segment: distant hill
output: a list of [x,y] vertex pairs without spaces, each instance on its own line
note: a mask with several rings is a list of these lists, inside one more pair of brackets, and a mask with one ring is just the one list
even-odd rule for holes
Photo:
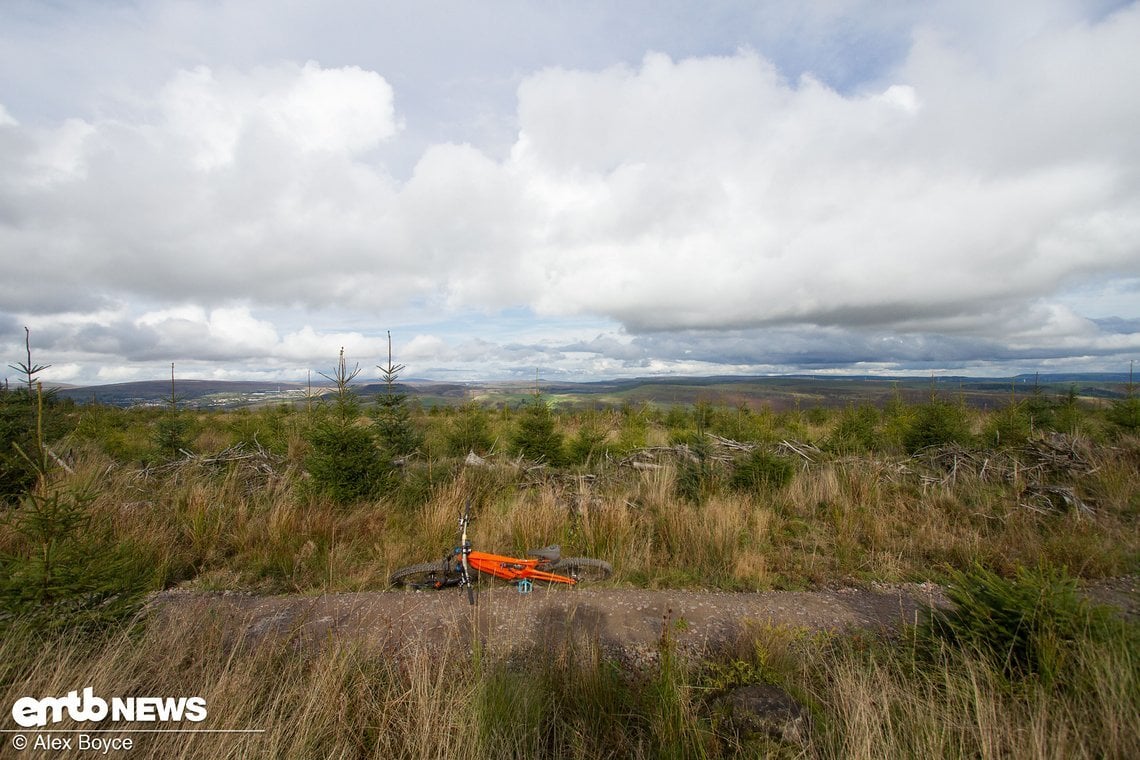
[[[247,381],[180,380],[175,383],[175,397],[181,406],[239,406],[255,403],[259,400],[285,399],[297,395],[303,396],[306,389],[305,384]],[[78,403],[98,403],[121,407],[163,405],[169,403],[171,392],[171,384],[169,380],[139,381],[92,386],[62,388],[56,391],[57,397],[72,399]],[[228,399],[232,404],[223,403]]]
[[1035,392],[1057,397],[1072,390],[1085,399],[1111,399],[1123,396],[1128,377],[1125,373],[1030,375],[1000,378],[983,378],[956,376],[930,378],[869,376],[797,375],[758,377],[699,377],[649,378],[593,383],[553,383],[543,388],[543,392],[569,402],[609,401],[619,403],[691,404],[699,402],[756,408],[766,406],[776,411],[817,406],[835,407],[864,403],[881,405],[896,395],[909,403],[927,401],[933,390],[941,399],[960,398],[970,406],[989,408],[1008,404],[1011,398],[1022,399]]
[[[1073,374],[1069,373],[992,378],[957,376],[929,378],[903,377],[811,375],[761,376],[653,377],[582,382],[552,382],[539,384],[543,396],[559,405],[621,405],[625,404],[690,405],[698,402],[758,408],[766,406],[774,410],[867,403],[880,405],[896,395],[911,403],[924,401],[933,391],[943,398],[960,398],[970,405],[982,407],[1000,406],[1035,393],[1057,396],[1074,389],[1083,398],[1113,399],[1123,396],[1128,378],[1126,373]],[[232,408],[304,401],[310,388],[307,384],[253,381],[180,380],[174,384],[179,406],[194,408]],[[533,382],[477,382],[465,383],[413,380],[396,385],[397,392],[405,393],[426,406],[460,404],[470,400],[493,405],[522,403],[534,395]],[[123,407],[168,405],[171,387],[168,379],[57,389],[57,395],[81,403],[99,403]],[[378,382],[353,386],[354,392],[365,399],[386,392],[386,387]],[[330,388],[325,384],[310,387],[314,396],[328,395]]]

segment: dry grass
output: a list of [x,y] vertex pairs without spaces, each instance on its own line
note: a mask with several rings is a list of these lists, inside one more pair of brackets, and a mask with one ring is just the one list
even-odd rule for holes
[[[283,458],[268,469],[255,469],[246,462],[215,463],[194,461],[159,469],[119,463],[88,444],[75,446],[72,475],[58,474],[61,488],[88,486],[97,494],[92,514],[115,538],[152,554],[166,573],[165,582],[289,591],[380,589],[393,568],[439,557],[455,544],[455,518],[470,499],[477,515],[471,533],[479,549],[509,553],[560,542],[568,555],[598,556],[616,566],[616,581],[656,586],[711,586],[730,589],[801,588],[815,584],[938,579],[946,567],[964,567],[976,560],[1004,572],[1041,562],[1064,566],[1086,579],[1136,572],[1140,553],[1140,457],[1129,446],[1095,448],[1091,471],[1063,482],[1096,510],[1091,514],[1073,509],[1044,512],[1023,506],[1024,483],[963,472],[941,481],[902,456],[823,457],[809,464],[802,462],[786,488],[748,493],[730,490],[722,477],[697,504],[679,496],[679,465],[666,459],[658,469],[632,470],[603,464],[586,477],[527,471],[506,458],[483,470],[443,462],[434,465],[434,483],[419,502],[407,504],[385,498],[342,507],[307,493],[299,466]],[[0,549],[18,553],[28,548],[15,533],[0,528]]]
[[[479,549],[509,553],[558,542],[566,555],[594,556],[614,564],[616,584],[749,590],[874,581],[932,580],[977,561],[1004,574],[1021,565],[1063,566],[1084,579],[1135,573],[1140,565],[1140,443],[1126,437],[1109,446],[1078,442],[1089,451],[1085,469],[1044,473],[1048,483],[1069,489],[1092,510],[1025,504],[1030,477],[1004,453],[978,452],[985,466],[947,472],[899,453],[817,454],[811,463],[795,459],[796,473],[787,485],[745,492],[732,490],[723,472],[710,478],[698,502],[682,497],[685,461],[663,457],[657,469],[633,470],[601,457],[587,471],[531,472],[504,456],[492,457],[493,468],[463,468],[458,460],[432,462],[422,499],[391,493],[372,501],[338,506],[306,489],[303,433],[289,428],[276,459],[217,462],[198,460],[148,467],[116,460],[90,441],[72,445],[71,474],[52,475],[60,489],[92,488],[92,528],[78,543],[93,559],[109,546],[125,547],[147,568],[157,569],[152,585],[305,593],[383,588],[392,569],[440,557],[455,544],[456,518],[469,499],[476,510],[471,536]],[[228,640],[217,621],[197,619],[169,625],[148,625],[91,639],[35,635],[10,621],[0,647],[0,688],[6,706],[22,695],[58,695],[90,684],[100,694],[202,695],[210,706],[210,728],[265,728],[265,733],[145,737],[134,757],[461,757],[475,755],[552,757],[755,756],[758,746],[787,757],[1140,757],[1135,719],[1140,691],[1136,651],[1114,645],[1083,647],[1073,671],[1079,680],[1062,688],[1026,687],[1014,693],[990,668],[966,652],[932,675],[909,666],[904,646],[790,648],[773,633],[757,651],[778,652],[778,677],[808,697],[819,720],[811,745],[801,748],[744,742],[717,733],[713,712],[685,669],[625,682],[600,658],[533,658],[512,666],[456,648],[441,656],[411,648],[394,655],[336,643],[311,651]],[[797,431],[819,443],[830,435],[829,422],[766,417],[752,423],[773,441]],[[8,521],[0,525],[0,556],[32,558],[36,547]],[[650,445],[667,446],[668,431],[651,420],[636,431]],[[195,445],[224,448],[234,442],[217,430],[202,430]]]
[[1079,661],[1071,670],[1077,681],[1050,687],[1032,682],[1011,686],[1000,674],[967,652],[954,654],[942,669],[930,671],[915,670],[904,648],[876,658],[849,652],[832,659],[806,664],[814,668],[815,696],[828,717],[815,737],[813,756],[827,758],[946,757],[1027,758],[1130,758],[1140,754],[1140,734],[1134,722],[1140,703],[1140,672],[1135,650],[1122,640],[1102,646],[1085,646],[1077,656]]
[[[17,673],[6,673],[3,702],[10,705],[21,696],[61,695],[90,685],[97,696],[200,696],[206,700],[209,715],[203,723],[186,725],[220,732],[187,734],[136,734],[133,757],[292,758],[315,757],[441,757],[463,755],[463,749],[475,746],[468,708],[477,683],[456,681],[455,662],[409,646],[398,660],[341,643],[311,652],[298,652],[283,641],[244,645],[229,640],[221,625],[208,619],[170,621],[122,632],[95,644],[63,638],[39,643],[37,656]],[[13,634],[0,645],[0,656],[7,664],[26,657],[32,642]],[[66,720],[55,726],[58,731],[84,727]],[[56,757],[87,756],[77,751]]]
[[[587,642],[574,637],[541,652],[502,648],[492,642],[472,652],[457,641],[407,642],[393,652],[338,640],[300,649],[284,640],[239,640],[221,622],[188,610],[170,610],[161,618],[93,640],[62,636],[45,640],[17,627],[0,642],[0,703],[9,705],[22,696],[60,696],[89,685],[98,696],[199,696],[207,700],[208,718],[193,728],[257,731],[248,733],[136,734],[132,757],[426,758],[471,756],[576,758],[631,757],[840,757],[1131,758],[1140,752],[1135,716],[1140,708],[1140,661],[1126,639],[1082,647],[1069,667],[1070,681],[1049,688],[1031,681],[1012,685],[983,660],[966,651],[950,654],[941,667],[923,667],[908,643],[866,638],[849,640],[774,627],[755,627],[719,656],[722,663],[748,663],[745,671],[664,657],[647,672],[627,677]],[[814,725],[806,745],[794,745],[761,735],[739,735],[724,721],[718,695],[737,681],[716,683],[715,673],[745,672],[786,687],[812,707]],[[55,730],[82,728],[65,719]],[[53,756],[81,756],[78,751]]]

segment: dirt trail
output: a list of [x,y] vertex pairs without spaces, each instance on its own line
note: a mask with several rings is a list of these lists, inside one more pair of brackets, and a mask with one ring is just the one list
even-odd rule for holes
[[[460,590],[416,592],[399,591],[342,593],[313,596],[293,595],[263,596],[241,593],[209,593],[174,590],[158,594],[151,599],[150,610],[175,625],[210,619],[221,622],[230,638],[246,641],[286,638],[298,645],[317,645],[335,639],[395,651],[417,643],[429,646],[469,645],[476,635],[485,647],[503,652],[533,646],[550,647],[569,636],[584,636],[608,649],[628,654],[654,649],[668,620],[676,643],[685,650],[698,651],[731,641],[750,625],[769,625],[818,630],[868,629],[889,630],[917,621],[922,610],[947,603],[942,589],[934,584],[902,584],[866,589],[844,589],[803,592],[778,591],[751,593],[682,590],[537,588],[525,595],[506,585],[481,586],[474,608]],[[1140,578],[1130,577],[1098,582],[1084,592],[1095,601],[1114,605],[1130,618],[1140,617]]]
[[[537,588],[525,595],[508,586],[481,587],[474,608],[460,590],[412,592],[399,591],[342,593],[313,596],[292,595],[258,596],[242,593],[208,593],[173,590],[157,594],[150,602],[151,611],[177,625],[208,619],[221,622],[230,638],[249,642],[285,638],[297,644],[318,646],[332,639],[395,651],[417,643],[429,646],[469,646],[476,635],[486,648],[505,652],[533,646],[551,647],[570,636],[589,638],[608,650],[629,655],[654,649],[667,621],[671,621],[672,637],[682,649],[696,652],[731,641],[751,625],[770,625],[817,630],[870,629],[887,631],[918,620],[921,610],[946,603],[942,589],[934,584],[901,584],[870,589],[845,589],[798,592],[779,591],[750,593],[682,590]],[[1085,591],[1095,601],[1113,604],[1129,617],[1140,616],[1140,582],[1133,576],[1100,583]]]
[[539,588],[522,595],[509,586],[482,587],[473,608],[461,591],[425,592],[362,592],[310,596],[288,595],[263,597],[237,593],[162,592],[151,599],[151,610],[177,624],[209,619],[220,621],[230,635],[248,641],[285,637],[298,644],[318,645],[329,640],[347,640],[394,651],[416,641],[428,645],[469,645],[476,634],[484,645],[499,651],[536,646],[549,647],[569,636],[585,636],[608,649],[629,653],[651,649],[659,641],[667,619],[678,646],[695,652],[730,641],[749,625],[775,625],[818,630],[851,628],[889,629],[917,619],[920,610],[942,602],[941,590],[932,585],[907,585],[876,590],[740,593],[681,590]]

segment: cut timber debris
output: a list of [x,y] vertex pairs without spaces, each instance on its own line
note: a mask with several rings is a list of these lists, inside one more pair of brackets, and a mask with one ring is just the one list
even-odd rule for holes
[[1080,514],[1091,516],[1095,514],[1095,510],[1075,494],[1074,487],[1035,483],[1027,486],[1022,492],[1019,499],[1020,506],[1042,514],[1063,512],[1067,510],[1073,510]]

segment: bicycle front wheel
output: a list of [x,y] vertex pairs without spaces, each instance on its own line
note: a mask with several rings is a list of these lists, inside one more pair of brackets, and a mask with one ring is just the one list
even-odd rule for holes
[[609,563],[597,559],[580,557],[562,559],[550,567],[550,571],[574,578],[578,583],[602,581],[610,577],[614,569]]
[[457,578],[457,574],[450,571],[450,562],[435,561],[437,562],[423,563],[398,569],[391,574],[389,579],[391,585],[418,590],[423,589],[438,589],[448,585],[452,585]]

